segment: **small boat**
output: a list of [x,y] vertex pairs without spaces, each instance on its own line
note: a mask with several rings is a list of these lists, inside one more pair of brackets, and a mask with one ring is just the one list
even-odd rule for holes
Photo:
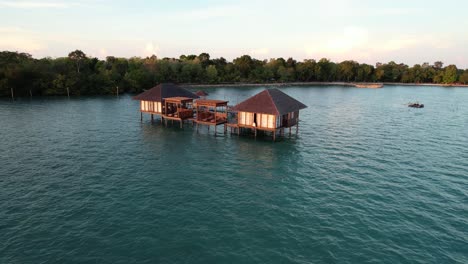
[[383,83],[357,83],[353,85],[357,88],[369,88],[373,89],[382,88],[384,86]]
[[409,106],[407,107],[416,108],[424,108],[424,104],[415,103],[411,103],[407,105]]

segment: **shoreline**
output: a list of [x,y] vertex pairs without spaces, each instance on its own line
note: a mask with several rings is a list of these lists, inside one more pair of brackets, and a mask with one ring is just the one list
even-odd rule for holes
[[[333,86],[354,87],[358,83],[344,82],[293,82],[289,83],[238,83],[216,84],[179,84],[182,86],[190,88],[207,88],[240,87],[263,87],[268,86],[277,87],[300,86]],[[462,88],[464,87],[468,87],[468,85],[464,84],[444,84],[422,83],[371,83],[373,82],[365,83],[359,82],[359,84],[383,84],[385,88],[385,86],[423,86],[448,87],[458,87]],[[363,87],[358,89],[364,89]]]
[[[458,88],[468,88],[468,84],[443,84],[421,83],[366,83],[358,82],[360,83],[342,82],[292,82],[290,83],[237,83],[215,84],[185,84],[181,83],[176,85],[190,89],[220,88],[238,88],[261,87],[290,87],[297,86],[295,87],[326,86],[337,86],[353,88],[360,89],[381,89],[386,87],[384,86],[399,86],[414,87],[418,86],[427,87]],[[18,98],[47,97],[67,97],[67,95],[35,95],[33,96],[15,96],[14,101]],[[117,96],[114,94],[91,94],[87,95],[72,95],[69,97],[90,96],[92,97],[97,96]],[[356,87],[356,84],[367,84],[372,85],[379,84],[383,84],[383,87]],[[0,99],[7,99],[11,100],[11,96],[0,96]],[[120,95],[127,94],[125,93],[120,93]]]

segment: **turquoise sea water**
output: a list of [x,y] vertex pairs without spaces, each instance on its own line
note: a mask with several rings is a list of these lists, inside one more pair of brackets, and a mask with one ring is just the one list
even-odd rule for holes
[[[141,124],[137,104],[130,96],[83,98],[39,98],[0,102],[0,263],[468,263],[468,89],[455,88],[388,86],[377,90],[336,87],[290,87],[281,89],[309,106],[301,115],[299,136],[273,143],[269,140],[218,134],[216,138],[211,130],[201,129],[199,134],[190,126],[162,127],[157,121],[152,125],[147,115]],[[227,99],[236,103],[258,92],[261,88],[220,88],[207,90],[212,98]],[[425,109],[410,109],[403,104],[417,100],[426,105]]]

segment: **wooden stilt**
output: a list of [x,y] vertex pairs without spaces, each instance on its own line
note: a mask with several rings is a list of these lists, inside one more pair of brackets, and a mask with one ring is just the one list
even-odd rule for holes
[[142,123],[143,119],[143,112],[140,112],[140,120]]
[[197,121],[196,128],[198,134],[199,131],[199,125]]
[[14,95],[13,88],[11,88],[11,95],[13,101],[14,99]]
[[296,137],[298,135],[299,127],[299,121],[298,119],[296,126]]
[[183,120],[181,120],[180,123],[180,128],[183,128]]
[[257,136],[257,130],[258,129],[254,128],[255,140]]
[[214,131],[216,137],[217,129],[217,125],[215,124],[214,128],[215,126]]
[[275,129],[273,132],[273,141],[275,141],[276,131]]
[[67,86],[66,90],[67,88],[67,97],[69,98],[70,97],[69,88]]
[[151,123],[153,123],[154,119],[154,117],[152,113],[151,115]]
[[224,134],[228,133],[227,132],[227,123],[225,123],[224,126]]
[[164,120],[163,116],[161,114],[161,124],[163,124]]
[[32,92],[33,91],[29,90],[30,94],[31,99],[32,97]]
[[289,136],[291,136],[291,129],[293,128],[289,127]]

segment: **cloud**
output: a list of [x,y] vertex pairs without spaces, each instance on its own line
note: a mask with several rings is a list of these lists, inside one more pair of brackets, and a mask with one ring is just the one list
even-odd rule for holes
[[23,9],[44,8],[67,8],[71,6],[71,5],[75,5],[74,3],[66,2],[53,2],[33,1],[0,1],[0,7],[19,8]]
[[363,62],[378,58],[393,56],[398,56],[403,50],[407,53],[417,48],[422,48],[427,49],[429,45],[431,49],[438,49],[445,46],[440,41],[436,41],[433,36],[426,36],[422,35],[418,36],[408,35],[395,35],[383,36],[376,33],[372,33],[368,30],[364,28],[354,27],[348,27],[340,34],[336,34],[323,37],[319,40],[315,39],[307,41],[311,44],[305,46],[305,52],[308,57],[319,58],[325,57],[338,61],[351,59]]

